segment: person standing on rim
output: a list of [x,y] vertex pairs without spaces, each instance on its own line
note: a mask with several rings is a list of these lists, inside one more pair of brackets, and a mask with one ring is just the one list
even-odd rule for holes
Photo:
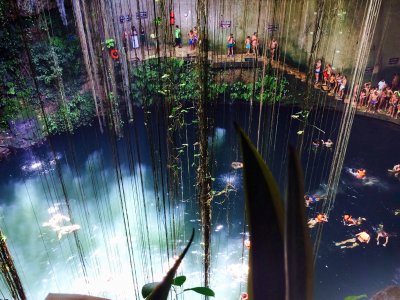
[[227,56],[232,55],[233,58],[234,56],[234,52],[235,40],[233,35],[232,33],[228,36],[227,40],[227,44],[228,52]]
[[136,49],[139,48],[138,34],[135,26],[132,26],[132,27],[131,39],[132,49]]
[[175,47],[178,46],[180,47],[178,48],[182,48],[181,34],[181,30],[178,25],[176,25],[175,34]]
[[143,47],[147,45],[146,40],[146,36],[144,28],[141,24],[139,28],[140,34],[140,42]]
[[258,55],[258,49],[259,43],[257,31],[256,33],[255,31],[251,39],[251,41],[252,49],[254,54]]

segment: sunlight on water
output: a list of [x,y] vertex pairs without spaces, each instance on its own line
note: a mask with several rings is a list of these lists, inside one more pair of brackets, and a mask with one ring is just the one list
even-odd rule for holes
[[[8,186],[0,186],[0,191],[7,204],[2,204],[0,225],[7,237],[7,241],[29,299],[44,299],[49,292],[75,293],[88,294],[115,299],[133,299],[135,290],[140,292],[141,287],[148,282],[161,280],[174,261],[171,256],[168,260],[162,222],[157,212],[151,174],[148,166],[142,164],[140,168],[144,178],[145,196],[141,193],[140,178],[131,175],[126,167],[122,168],[123,180],[118,183],[113,169],[102,169],[103,155],[99,150],[89,155],[79,176],[65,164],[62,165],[62,172],[72,213],[70,216],[54,166],[37,160],[26,165],[22,170],[30,173],[28,178],[9,181]],[[224,295],[224,299],[237,299],[245,288],[247,273],[247,252],[242,259],[243,243],[242,238],[232,238],[222,224],[215,224],[213,239],[212,274],[212,287],[218,295]],[[189,277],[183,288],[202,286],[202,250],[198,221],[191,223],[192,216],[185,214],[183,203],[173,207],[178,236],[176,255],[184,248],[187,238],[183,224],[189,224],[188,229],[195,225],[197,234],[195,242],[184,261],[179,272]],[[126,199],[126,207],[133,249],[134,281],[132,276],[121,205],[121,199]],[[151,259],[148,251],[143,201],[146,201]],[[84,276],[81,259],[74,234],[78,237],[87,275]],[[234,176],[222,175],[222,182],[238,185]],[[192,292],[185,292],[190,299],[202,299],[198,295]],[[137,175],[140,167],[135,165]],[[125,197],[121,198],[121,188]]]

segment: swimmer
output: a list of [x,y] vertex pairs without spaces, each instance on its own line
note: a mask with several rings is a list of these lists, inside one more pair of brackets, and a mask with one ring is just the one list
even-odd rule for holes
[[364,179],[366,176],[366,170],[362,168],[359,169],[352,169],[351,168],[350,173],[353,175],[358,179]]
[[358,226],[362,224],[362,222],[366,220],[366,218],[358,217],[360,218],[353,219],[351,215],[345,214],[343,218],[343,224],[346,226]]
[[397,177],[400,173],[400,164],[398,164],[394,166],[393,167],[392,169],[388,169],[389,172],[393,174]]
[[395,215],[399,215],[400,213],[400,209],[396,209],[394,212]]
[[328,222],[328,218],[326,214],[318,214],[315,218],[309,219],[308,223],[307,223],[309,228],[313,228],[318,223]]
[[243,292],[240,297],[240,300],[248,300],[248,294],[244,292]]
[[328,141],[321,140],[323,146],[328,147],[326,148],[331,148],[333,144],[332,140],[330,139],[326,140]]
[[318,201],[326,199],[326,196],[312,195],[304,195],[305,202],[305,206],[308,207],[309,207],[310,204],[317,203]]
[[243,163],[241,162],[232,162],[231,165],[232,168],[236,170],[236,169],[240,169],[243,168]]
[[320,145],[320,143],[318,139],[312,141],[312,146],[316,148],[318,148]]
[[80,229],[81,228],[80,225],[76,224],[72,224],[74,225],[69,225],[61,227],[57,230],[58,232],[58,237],[59,241],[61,239],[63,235],[71,233]]
[[334,242],[335,244],[335,246],[341,246],[340,248],[344,249],[345,248],[352,248],[356,247],[360,245],[360,243],[364,243],[368,244],[370,240],[370,235],[365,231],[364,231],[357,234],[356,234],[354,238],[349,239],[339,242]]
[[389,234],[383,229],[384,225],[380,223],[376,231],[377,235],[376,241],[377,239],[377,244],[378,246],[380,242],[380,238],[383,238],[385,240],[384,244],[381,245],[385,248],[389,240]]
[[43,227],[51,227],[55,230],[59,230],[57,229],[60,228],[60,223],[64,221],[67,222],[71,221],[70,220],[70,218],[60,213],[57,213],[52,216],[49,221],[42,224]]

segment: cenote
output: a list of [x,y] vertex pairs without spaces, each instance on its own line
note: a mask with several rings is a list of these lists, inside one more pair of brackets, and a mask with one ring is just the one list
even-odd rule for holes
[[[185,141],[188,145],[184,148],[177,200],[172,204],[160,173],[154,173],[154,164],[166,169],[165,161],[166,149],[161,146],[154,154],[155,163],[150,154],[150,143],[164,145],[166,138],[156,133],[166,125],[159,121],[156,111],[151,111],[150,123],[155,132],[149,142],[144,124],[144,111],[137,109],[135,123],[124,126],[124,138],[115,140],[109,132],[101,133],[97,126],[80,128],[73,135],[65,134],[52,138],[53,151],[47,143],[19,153],[1,164],[1,222],[9,237],[8,241],[16,263],[22,268],[21,276],[27,287],[28,298],[41,299],[50,291],[61,291],[65,293],[91,293],[113,299],[128,299],[136,289],[133,285],[124,230],[122,207],[128,215],[132,252],[138,286],[162,277],[168,265],[167,248],[172,253],[182,248],[191,228],[201,230],[195,192],[195,171],[193,165],[196,160],[196,138],[191,124],[187,126]],[[367,218],[366,226],[371,227],[383,222],[388,231],[395,233],[397,218],[394,214],[400,190],[398,179],[390,176],[383,167],[391,164],[400,146],[400,142],[391,138],[399,134],[400,128],[396,125],[358,116],[354,124],[334,209],[324,230],[315,270],[315,298],[320,299],[341,299],[350,294],[365,293],[369,294],[392,283],[396,278],[399,241],[393,238],[387,248],[376,246],[374,239],[368,247],[340,250],[332,243],[348,237],[357,230],[342,225],[341,216],[347,212]],[[246,288],[248,251],[244,245],[248,232],[245,220],[242,169],[234,170],[230,163],[241,160],[237,135],[233,127],[234,121],[244,128],[249,127],[255,136],[257,121],[250,122],[242,113],[251,109],[247,103],[227,103],[214,106],[214,129],[208,140],[215,162],[213,190],[220,192],[229,187],[229,191],[214,198],[212,206],[212,258],[211,285],[216,294],[224,295],[224,299],[236,299]],[[59,240],[52,228],[43,226],[57,212],[68,214],[54,160],[58,162],[74,217],[74,222],[81,225],[79,232],[80,246],[89,282],[85,280],[77,247],[72,236],[68,235]],[[332,149],[315,149],[308,143],[303,155],[303,168],[311,170],[306,178],[307,190],[311,193],[323,193],[327,180],[323,173],[331,163],[333,153]],[[201,280],[202,247],[199,234],[180,271],[188,277],[187,285],[197,285]],[[283,150],[297,135],[285,136],[286,129],[283,125],[282,132],[278,131],[275,143],[276,153],[271,164],[274,175],[278,178],[283,176]],[[345,168],[361,167],[367,168],[372,182],[361,182],[345,172]],[[277,122],[290,126],[290,110],[282,108]],[[338,112],[330,111],[320,124],[334,124]],[[327,135],[335,140],[337,127],[333,125]],[[320,208],[310,208],[310,218]],[[369,272],[361,272],[360,266],[364,266]],[[365,130],[366,126],[373,126],[373,131]],[[376,143],[372,148],[371,135]],[[158,193],[154,188],[157,179]],[[163,234],[166,227],[169,235]]]
[[400,86],[398,44],[400,32],[394,22],[393,13],[400,11],[400,2],[395,0],[337,1],[330,0],[240,1],[235,2],[199,0],[113,1],[52,0],[45,2],[4,0],[0,6],[0,76],[0,299],[127,299],[316,300],[400,299],[399,231],[400,159]]

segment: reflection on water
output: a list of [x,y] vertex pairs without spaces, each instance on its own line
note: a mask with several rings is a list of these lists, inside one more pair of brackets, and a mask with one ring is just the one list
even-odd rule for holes
[[[154,165],[166,169],[165,149],[157,149],[156,161],[152,161],[146,130],[139,126],[138,135],[139,145],[129,145],[129,132],[115,145],[107,134],[102,135],[94,128],[86,128],[72,136],[54,137],[56,154],[55,159],[46,145],[25,152],[0,164],[0,226],[3,230],[29,299],[42,299],[50,292],[90,294],[115,299],[140,299],[140,289],[146,283],[160,280],[186,243],[192,227],[196,228],[196,238],[184,261],[180,272],[188,277],[185,288],[202,285],[203,246],[200,241],[200,221],[194,187],[195,169],[192,146],[183,152],[189,159],[184,157],[179,195],[171,202],[160,171],[153,173]],[[351,249],[336,248],[332,241],[341,241],[365,229],[375,238],[371,227],[383,223],[387,232],[399,234],[398,217],[395,212],[399,207],[399,180],[387,174],[387,169],[397,163],[393,158],[400,148],[400,143],[375,132],[377,142],[365,151],[365,131],[367,125],[357,118],[345,162],[347,168],[363,167],[368,171],[365,180],[358,180],[344,170],[334,207],[325,225],[316,266],[315,287],[315,299],[340,300],[349,295],[371,294],[393,282],[398,282],[399,239],[393,236],[385,248],[372,243]],[[216,293],[216,299],[237,300],[246,289],[248,250],[252,245],[244,220],[244,212],[241,159],[237,139],[231,123],[244,109],[239,105],[223,106],[223,117],[215,119],[216,129],[209,139],[214,161],[212,173],[213,193],[211,287]],[[313,137],[310,132],[310,140],[303,152],[303,165],[306,175],[306,192],[323,196],[326,192],[326,180],[333,152],[321,146],[317,151],[308,148]],[[282,150],[296,139],[286,133],[290,112],[280,112],[280,123],[273,146],[277,150],[268,156],[272,171],[280,183],[285,181],[286,156]],[[367,218],[360,226],[343,226],[343,214]],[[309,218],[319,214],[323,201],[308,207]],[[384,123],[376,123],[372,128],[393,131],[392,137],[398,133],[395,128],[386,128]],[[193,132],[189,130],[184,144],[193,145],[196,141]],[[185,292],[185,299],[202,299],[192,292]],[[245,128],[250,127],[242,117],[235,119]],[[337,136],[327,131],[327,136],[335,141]],[[158,178],[158,191],[154,186],[154,178]],[[390,152],[382,146],[391,144]],[[293,134],[297,139],[296,128],[292,128]],[[329,119],[320,121],[332,124]],[[62,178],[57,172],[58,165]]]
[[[155,195],[150,162],[146,158],[130,168],[129,161],[121,160],[121,177],[116,176],[109,149],[102,147],[89,152],[79,151],[76,157],[71,157],[71,153],[57,157],[67,194],[67,203],[56,169],[55,160],[49,160],[47,151],[45,146],[25,155],[21,172],[0,182],[0,193],[6,201],[2,201],[0,224],[8,238],[8,243],[29,299],[42,299],[50,292],[75,293],[88,294],[116,299],[140,299],[140,288],[148,282],[161,280],[187,242],[187,232],[194,226],[197,230],[196,242],[191,248],[179,271],[189,278],[183,287],[202,286],[202,265],[203,253],[200,237],[199,216],[191,209],[194,196],[186,195],[176,205],[167,207],[167,220],[163,215],[163,210]],[[243,252],[242,240],[240,236],[233,238],[224,219],[215,224],[213,231],[213,250],[212,287],[216,293],[235,300],[245,288],[247,259],[247,253]],[[221,185],[241,186],[236,174],[222,177]],[[168,243],[165,238],[164,226],[172,225],[172,215],[174,219],[174,234],[169,230]],[[214,138],[222,142],[224,131],[221,127]],[[69,151],[66,143],[58,143],[60,152]],[[188,298],[201,299],[198,295],[192,292],[186,292]],[[238,198],[228,190],[223,197]],[[170,252],[168,257],[167,244]]]

